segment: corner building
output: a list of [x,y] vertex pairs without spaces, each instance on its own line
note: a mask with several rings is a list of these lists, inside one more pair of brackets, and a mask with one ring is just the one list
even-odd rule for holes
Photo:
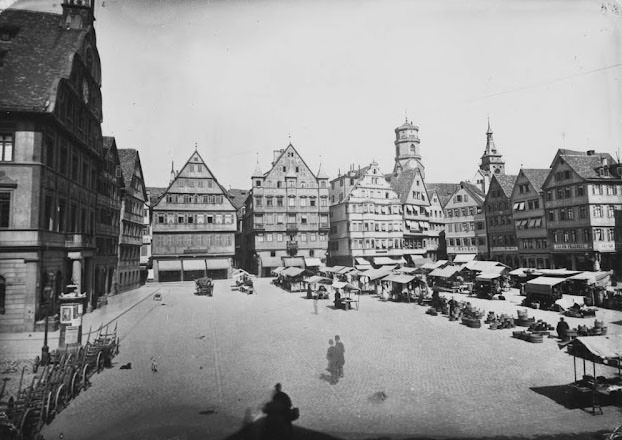
[[554,267],[563,267],[573,270],[613,270],[620,271],[620,254],[616,252],[615,235],[615,214],[622,209],[622,164],[616,162],[608,153],[598,153],[593,150],[585,152],[559,149],[552,163],[550,173],[543,185],[548,231]]
[[272,269],[283,265],[283,258],[295,256],[319,259],[325,263],[329,228],[328,177],[320,166],[317,174],[313,173],[293,145],[289,144],[286,148],[274,151],[270,170],[263,174],[258,163],[252,177],[252,188],[246,199],[243,209],[244,216],[240,238],[240,262],[247,271],[263,276],[269,276]]
[[218,182],[196,150],[180,171],[173,176],[170,184],[153,206],[152,252],[154,280],[160,282],[193,280],[207,275],[213,278],[230,278],[235,250],[234,236],[236,231],[236,211],[226,195],[226,191]]
[[[98,176],[104,164],[103,141],[101,130],[102,108],[100,60],[97,49],[92,0],[79,2],[63,0],[61,14],[5,9],[0,15],[0,156],[0,331],[32,331],[35,323],[49,313],[48,304],[51,299],[44,294],[45,287],[49,287],[53,295],[58,296],[66,284],[77,284],[80,291],[86,292],[92,306],[95,298],[96,225],[95,214],[98,208]],[[115,211],[117,202],[112,202],[110,210]]]
[[402,205],[398,196],[385,179],[376,162],[372,162],[369,166],[356,170],[352,168],[346,173],[331,181],[330,188],[330,214],[331,222],[329,248],[329,264],[350,266],[375,264],[402,263],[404,240],[402,228],[403,221],[402,212]]
[[514,268],[519,266],[518,251],[511,198],[517,175],[494,174],[492,178],[489,189],[484,202],[484,212],[486,220],[486,227],[488,235],[489,251],[489,258],[507,265]]

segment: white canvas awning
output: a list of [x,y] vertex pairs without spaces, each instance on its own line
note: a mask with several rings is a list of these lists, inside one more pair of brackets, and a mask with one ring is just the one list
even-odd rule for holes
[[289,277],[294,277],[298,276],[303,273],[305,269],[297,267],[288,267],[288,268],[282,271],[281,274],[282,275]]
[[618,359],[622,357],[622,335],[608,335],[604,336],[577,337],[572,343],[574,344],[578,343],[582,345],[591,353],[601,359]]
[[497,273],[482,273],[476,277],[476,281],[489,281],[495,279],[497,279],[501,277],[501,274]]
[[452,262],[457,263],[466,263],[474,260],[476,256],[476,254],[457,254]]
[[526,283],[528,285],[537,285],[550,286],[554,286],[561,283],[565,281],[565,279],[563,278],[541,277],[539,277],[532,280],[531,280]]
[[398,274],[391,274],[381,280],[383,281],[389,281],[400,284],[406,284],[410,282],[414,279],[415,279],[415,276],[410,275]]
[[318,258],[309,257],[305,257],[305,263],[306,267],[317,267],[321,266],[321,260]]
[[162,272],[163,271],[181,271],[182,269],[181,264],[181,260],[158,260],[158,271]]
[[228,269],[230,266],[229,260],[225,258],[213,258],[209,259],[206,259],[205,262],[208,270]]
[[184,271],[205,271],[206,267],[205,260],[203,259],[184,259],[183,262],[183,267]]

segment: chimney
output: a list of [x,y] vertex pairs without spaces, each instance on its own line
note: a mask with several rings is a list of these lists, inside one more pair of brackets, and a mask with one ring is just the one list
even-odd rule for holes
[[595,155],[595,150],[589,150],[586,152],[587,156],[591,156]]
[[601,166],[603,167],[607,167],[608,165],[608,164],[606,156],[601,156]]

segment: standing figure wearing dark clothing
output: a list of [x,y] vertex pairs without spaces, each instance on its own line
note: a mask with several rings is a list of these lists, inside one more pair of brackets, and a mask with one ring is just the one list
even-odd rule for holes
[[335,308],[340,308],[341,306],[341,295],[339,291],[340,290],[336,290],[334,296],[334,304]]
[[328,365],[327,369],[330,374],[330,383],[333,384],[337,382],[338,371],[337,362],[337,354],[336,349],[334,345],[334,341],[331,339],[329,339],[329,346],[326,357],[327,357]]
[[341,341],[339,335],[335,335],[335,347],[336,359],[337,375],[344,378],[343,369],[345,362],[345,349],[344,345]]
[[291,438],[292,432],[292,402],[289,396],[281,390],[281,384],[277,382],[272,400],[265,405],[263,410],[266,415],[265,423],[262,438],[266,440],[271,439],[287,439]]
[[559,338],[563,340],[567,340],[567,333],[569,329],[569,325],[568,324],[564,319],[562,316],[556,327],[557,335],[558,333]]

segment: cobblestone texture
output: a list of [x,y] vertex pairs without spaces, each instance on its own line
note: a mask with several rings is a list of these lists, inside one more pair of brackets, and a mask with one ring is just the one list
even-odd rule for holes
[[[302,298],[303,293],[287,293],[260,278],[255,296],[229,290],[228,281],[216,281],[214,297],[193,296],[193,283],[158,284],[164,301],[144,301],[118,319],[122,337],[120,353],[113,368],[93,377],[93,387],[79,395],[44,431],[45,438],[86,439],[199,438],[223,438],[239,429],[247,408],[256,415],[276,382],[281,382],[302,414],[296,425],[344,438],[429,436],[448,437],[534,436],[540,434],[570,435],[613,427],[622,418],[619,407],[605,406],[603,416],[594,416],[580,409],[568,409],[530,388],[562,385],[573,381],[573,359],[558,348],[554,338],[537,345],[511,338],[511,330],[470,329],[444,317],[425,315],[426,308],[412,304],[383,302],[372,296],[362,296],[359,311],[332,310],[330,301],[321,301],[319,315],[313,314],[313,302]],[[329,338],[339,333],[346,347],[345,377],[334,386],[322,380]],[[469,300],[482,309],[516,314],[518,297],[509,294],[507,301]],[[610,331],[620,332],[620,327],[609,323],[622,317],[621,312],[599,311],[597,318],[607,321]],[[556,324],[559,315],[552,312],[530,310],[530,314]],[[157,356],[159,372],[150,372],[150,357]],[[597,374],[614,374],[615,370],[598,365]],[[383,401],[372,397],[381,390],[388,397]],[[119,370],[120,365],[132,362],[132,370]],[[571,327],[578,325],[569,318]]]

